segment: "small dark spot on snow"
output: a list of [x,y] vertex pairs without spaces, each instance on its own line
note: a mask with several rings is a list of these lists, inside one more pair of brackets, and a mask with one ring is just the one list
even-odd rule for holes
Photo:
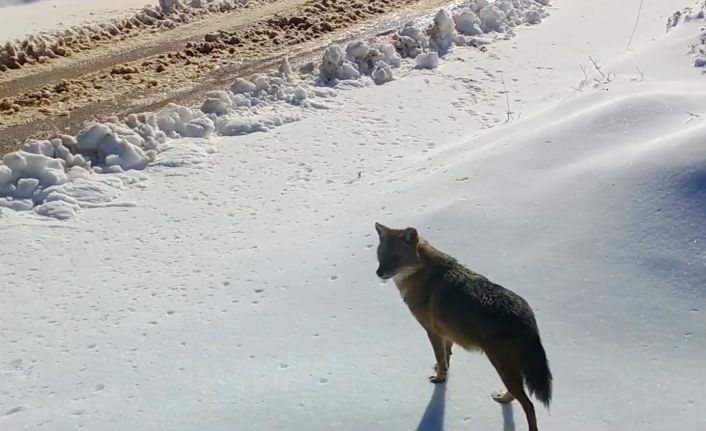
[[26,409],[20,405],[9,410],[5,413],[4,412],[3,416],[8,416],[22,411]]

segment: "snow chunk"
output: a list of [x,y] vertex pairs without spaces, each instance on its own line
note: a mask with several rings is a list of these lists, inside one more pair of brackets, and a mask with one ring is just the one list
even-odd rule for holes
[[186,107],[171,103],[157,113],[157,117],[156,119],[158,127],[169,137],[174,138],[178,137],[184,133],[184,126],[193,120],[195,116],[192,110]]
[[258,92],[266,94],[270,93],[271,89],[270,79],[267,75],[260,73],[255,74],[251,77],[251,81],[255,88],[255,92]]
[[89,157],[94,165],[119,166],[124,170],[131,169],[144,169],[154,157],[153,151],[144,152],[142,147],[145,141],[141,136],[130,129],[119,125],[95,123],[83,129],[77,136],[77,147],[79,152]]
[[438,67],[439,57],[438,52],[431,52],[419,54],[415,59],[416,61],[416,67],[420,69],[434,69]]
[[183,137],[202,138],[207,138],[214,132],[215,128],[214,122],[210,118],[203,116],[194,119],[185,125],[183,131]]
[[241,94],[252,93],[256,91],[256,86],[251,82],[242,78],[236,78],[230,89],[232,93],[237,94],[235,95]]
[[279,76],[283,79],[287,81],[292,79],[294,75],[291,65],[287,56],[285,56],[282,60],[282,61],[279,68]]
[[[11,171],[10,181],[17,181],[23,178],[32,178],[37,179],[42,187],[48,187],[54,185],[62,184],[68,180],[65,172],[63,160],[51,158],[41,154],[35,154],[22,151],[17,151],[6,154],[3,158],[5,168]],[[7,181],[8,177],[6,169],[4,174],[0,173],[0,179]],[[0,182],[0,190],[4,187],[1,180]],[[6,187],[9,189],[16,187]]]
[[535,10],[531,10],[526,13],[525,17],[525,21],[530,24],[537,24],[541,23],[542,19],[542,17],[539,11]]
[[465,11],[453,17],[456,28],[458,32],[463,34],[473,36],[483,34],[481,27],[481,21],[479,17],[472,11]]
[[303,103],[308,97],[308,91],[304,87],[300,86],[290,87],[288,90],[288,96],[287,101],[295,105],[299,105]]
[[360,78],[360,73],[354,64],[347,60],[344,51],[340,45],[333,44],[328,46],[324,52],[322,61],[320,67],[320,79],[325,84],[334,84],[339,80],[350,80]]
[[184,10],[187,8],[181,0],[159,0],[159,4],[161,11],[167,14],[172,14],[180,10]]
[[402,62],[402,58],[397,52],[394,45],[387,43],[379,43],[371,45],[371,46],[382,54],[384,61],[392,67],[397,68],[401,66]]
[[490,1],[488,0],[473,0],[470,4],[471,9],[475,12],[478,13],[480,10],[489,5]]
[[505,25],[506,14],[494,4],[492,4],[482,8],[479,12],[479,16],[481,20],[481,25],[484,32],[495,32],[504,33],[507,29]]
[[366,75],[370,74],[375,67],[375,64],[379,61],[385,60],[381,52],[376,49],[372,48],[364,41],[357,41],[349,44],[346,49],[346,58],[351,61],[351,63],[355,64],[359,72]]
[[389,64],[382,61],[379,61],[372,72],[371,76],[376,85],[381,85],[387,82],[394,80],[394,77],[392,69]]
[[211,91],[206,94],[206,98],[201,107],[201,111],[208,114],[214,114],[218,116],[224,115],[228,113],[232,106],[232,101],[228,93],[224,91]]
[[414,26],[410,23],[406,23],[399,33],[393,36],[393,44],[399,54],[402,58],[414,58],[421,53],[425,52],[429,47],[429,40],[424,32]]
[[0,197],[0,208],[7,208],[11,209],[15,211],[27,211],[31,210],[34,206],[34,204],[31,200],[27,199],[20,199],[6,198]]
[[18,199],[30,199],[40,184],[40,181],[36,178],[20,178],[17,183],[15,192],[14,197]]
[[16,179],[15,175],[11,169],[5,165],[0,165],[0,196],[13,196],[16,188],[15,183]]
[[440,9],[435,16],[433,23],[428,32],[430,37],[430,47],[443,55],[454,45],[456,37],[456,32],[454,20],[451,16],[445,9]]

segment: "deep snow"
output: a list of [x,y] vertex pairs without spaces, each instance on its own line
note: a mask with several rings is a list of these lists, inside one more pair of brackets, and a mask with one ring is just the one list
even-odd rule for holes
[[[435,387],[426,381],[434,359],[425,336],[403,305],[392,284],[376,281],[373,221],[415,226],[432,242],[494,280],[525,296],[535,309],[556,380],[551,414],[538,408],[540,429],[583,430],[704,430],[706,263],[703,245],[706,190],[704,80],[689,48],[699,40],[703,19],[681,24],[664,36],[665,19],[685,3],[647,1],[631,52],[625,51],[636,6],[601,0],[561,3],[541,26],[518,30],[519,38],[493,45],[486,55],[470,48],[454,48],[436,71],[408,70],[381,86],[371,85],[326,97],[328,109],[303,110],[300,118],[262,134],[166,140],[146,170],[96,176],[103,179],[140,176],[111,202],[124,206],[86,209],[67,222],[4,209],[0,215],[0,236],[5,248],[0,284],[2,353],[0,412],[3,429],[99,430],[442,429],[526,429],[520,407],[501,408],[488,397],[500,382],[483,355],[455,353],[448,384]],[[608,83],[588,67],[589,54],[612,77]],[[506,125],[507,99],[514,116]],[[591,73],[586,82],[579,63]]]

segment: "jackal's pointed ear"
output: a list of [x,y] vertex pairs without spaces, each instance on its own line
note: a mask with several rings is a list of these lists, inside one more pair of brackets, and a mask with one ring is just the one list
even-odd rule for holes
[[411,227],[409,227],[404,230],[403,235],[403,240],[408,244],[412,245],[416,245],[418,241],[418,233],[416,229]]
[[375,228],[377,232],[380,237],[384,236],[384,234],[390,229],[385,226],[377,222],[375,224]]

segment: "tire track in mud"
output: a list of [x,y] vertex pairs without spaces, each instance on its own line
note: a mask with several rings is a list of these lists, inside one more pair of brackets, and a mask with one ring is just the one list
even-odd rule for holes
[[[115,116],[121,117],[130,113],[154,110],[170,102],[188,104],[197,102],[204,93],[215,88],[220,89],[236,77],[272,68],[286,55],[293,59],[310,58],[332,40],[347,40],[353,37],[372,36],[376,32],[392,28],[432,7],[449,2],[434,0],[380,0],[373,2],[362,0],[291,0],[271,4],[272,9],[261,14],[243,17],[234,25],[227,26],[227,20],[204,25],[201,31],[172,44],[165,44],[169,51],[150,55],[149,51],[116,55],[118,61],[132,55],[140,58],[118,64],[99,62],[93,69],[89,60],[85,66],[92,72],[61,79],[37,79],[36,85],[30,90],[21,90],[0,100],[0,155],[15,149],[28,138],[44,138],[61,133],[76,133],[87,121]],[[11,81],[0,88],[0,95],[10,93]]]

